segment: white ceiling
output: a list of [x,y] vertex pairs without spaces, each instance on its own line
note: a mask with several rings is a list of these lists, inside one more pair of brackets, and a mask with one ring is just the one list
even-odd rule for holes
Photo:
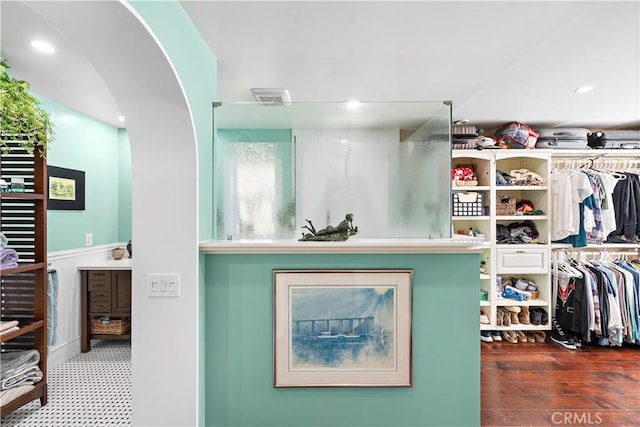
[[[453,101],[453,119],[466,119],[488,129],[509,121],[521,121],[536,127],[640,128],[640,1],[559,2],[486,1],[334,2],[290,1],[280,2],[180,1],[184,9],[218,59],[218,101],[252,101],[251,87],[288,88],[293,102],[344,101],[355,99],[366,101]],[[116,117],[122,114],[96,68],[74,48],[74,39],[66,39],[64,30],[51,24],[44,2],[0,2],[2,56],[8,59],[16,77],[29,81],[34,92],[119,127]],[[56,54],[45,57],[32,51],[27,43],[36,36],[48,37],[57,47]],[[592,92],[577,95],[573,89],[588,84],[596,87]],[[124,47],[128,32],[122,29]]]

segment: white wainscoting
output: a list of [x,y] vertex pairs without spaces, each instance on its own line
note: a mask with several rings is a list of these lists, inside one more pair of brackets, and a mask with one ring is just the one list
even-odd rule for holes
[[77,269],[78,265],[90,263],[107,259],[111,259],[111,249],[119,246],[126,247],[126,243],[117,243],[48,253],[49,269],[55,269],[58,276],[57,330],[57,338],[55,344],[48,347],[48,360],[47,369],[50,370],[80,353],[80,273]]

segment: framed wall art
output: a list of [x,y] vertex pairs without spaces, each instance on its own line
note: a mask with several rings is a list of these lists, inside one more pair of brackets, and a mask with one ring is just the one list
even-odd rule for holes
[[64,168],[53,166],[47,166],[48,180],[48,193],[47,210],[85,210],[85,172],[77,170]]
[[411,387],[412,270],[274,270],[274,387]]

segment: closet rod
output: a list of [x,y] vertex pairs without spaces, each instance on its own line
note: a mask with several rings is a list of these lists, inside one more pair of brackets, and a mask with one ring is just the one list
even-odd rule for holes
[[605,169],[628,170],[640,168],[640,159],[625,157],[609,157],[605,158],[599,157],[594,158],[582,158],[578,159],[574,158],[569,159],[565,158],[552,159],[552,167],[559,169],[565,168],[576,169],[586,168]]
[[639,248],[629,248],[629,250],[621,250],[617,247],[615,251],[611,251],[605,248],[592,249],[586,248],[582,248],[579,250],[574,249],[570,250],[563,248],[552,249],[556,253],[560,252],[569,257],[576,258],[585,258],[586,260],[587,255],[593,259],[606,257],[607,260],[619,258],[629,259],[629,257],[638,257],[639,253]]

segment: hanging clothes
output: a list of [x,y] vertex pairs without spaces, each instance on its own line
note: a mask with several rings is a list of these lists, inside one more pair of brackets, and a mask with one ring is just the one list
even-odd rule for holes
[[590,167],[577,170],[553,168],[551,172],[550,189],[551,216],[550,221],[551,242],[570,244],[574,247],[583,247],[589,244],[598,245],[605,243],[640,243],[640,176],[632,171],[621,172],[597,170]]
[[622,346],[624,342],[636,344],[640,344],[640,270],[637,263],[626,260],[609,261],[597,260],[586,261],[573,259],[561,260],[554,258],[552,262],[552,271],[554,318],[560,327],[584,342],[596,342],[601,345]]
[[611,233],[611,237],[619,241],[627,241],[632,242],[637,241],[640,235],[640,231],[638,221],[638,211],[640,211],[640,178],[637,174],[626,172],[624,175],[626,179],[618,181],[614,189],[612,197],[615,208],[616,216],[616,227]]

